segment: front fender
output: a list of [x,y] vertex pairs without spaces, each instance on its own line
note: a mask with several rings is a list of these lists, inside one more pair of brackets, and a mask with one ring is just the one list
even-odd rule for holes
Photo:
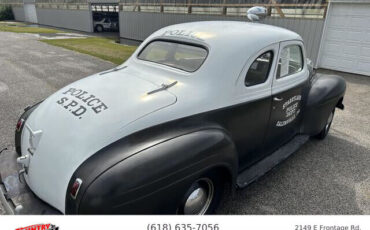
[[344,108],[342,101],[345,93],[346,87],[346,82],[342,77],[333,75],[322,75],[318,74],[312,83],[310,90],[309,89],[306,105],[304,110],[303,123],[302,129],[304,134],[315,135],[319,133],[325,126],[330,113],[336,108],[334,107]]
[[[67,192],[66,201],[66,213],[100,214],[125,213],[136,214],[140,213],[161,214],[175,213],[176,209],[184,194],[197,177],[211,169],[223,169],[231,178],[234,185],[237,175],[238,159],[234,145],[231,139],[222,129],[214,128],[208,128],[190,132],[166,139],[146,148],[142,144],[135,143],[141,147],[118,145],[104,151],[111,152],[122,152],[133,151],[130,156],[120,161],[113,162],[113,153],[97,154],[94,160],[88,160],[78,169],[72,178],[69,187],[71,186],[75,178],[82,178],[84,182],[76,201],[72,199]],[[105,159],[112,165],[98,175],[94,171],[88,170],[91,166],[100,167],[99,164],[105,164],[99,156],[112,156]]]

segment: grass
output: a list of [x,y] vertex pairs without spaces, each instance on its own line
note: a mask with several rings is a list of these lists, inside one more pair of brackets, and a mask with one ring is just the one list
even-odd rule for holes
[[127,60],[136,49],[136,46],[128,46],[115,43],[114,40],[105,38],[95,37],[87,37],[89,38],[63,39],[41,40],[41,41],[46,43],[52,45],[75,51],[97,57],[111,62],[116,64],[120,64]]
[[[114,38],[86,37],[88,38],[80,38],[58,39],[45,39],[40,41],[52,45],[75,51],[97,57],[111,62],[116,64],[120,64],[127,60],[136,49],[136,46],[128,46],[122,45],[115,43]],[[45,33],[61,33],[62,31],[57,30],[53,29],[36,27],[26,27],[26,23],[0,21],[0,31],[8,32],[25,33],[36,33],[40,34]]]
[[16,23],[0,22],[0,31],[6,32],[25,33],[60,33],[61,31],[53,29],[36,27],[26,27],[26,24],[22,23]]
[[0,21],[0,25],[11,25],[24,26],[28,24],[26,24],[21,22],[11,21]]

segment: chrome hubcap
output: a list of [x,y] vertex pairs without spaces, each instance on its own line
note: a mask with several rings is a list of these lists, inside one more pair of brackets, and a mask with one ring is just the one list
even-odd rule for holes
[[199,180],[194,184],[196,185],[192,187],[192,191],[185,201],[184,210],[184,214],[196,214],[201,215],[206,213],[212,201],[214,192],[214,186],[211,180],[205,178]]

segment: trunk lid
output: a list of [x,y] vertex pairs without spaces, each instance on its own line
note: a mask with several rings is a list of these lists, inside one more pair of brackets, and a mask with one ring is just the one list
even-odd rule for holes
[[120,138],[116,133],[125,126],[151,113],[176,103],[176,96],[166,90],[150,95],[146,93],[160,88],[160,85],[153,83],[125,70],[98,75],[94,75],[71,84],[55,93],[44,101],[28,118],[22,134],[21,146],[23,155],[27,154],[31,157],[28,166],[28,173],[24,176],[30,187],[40,198],[63,212],[65,208],[65,198],[68,183],[73,173],[82,162],[102,148]]

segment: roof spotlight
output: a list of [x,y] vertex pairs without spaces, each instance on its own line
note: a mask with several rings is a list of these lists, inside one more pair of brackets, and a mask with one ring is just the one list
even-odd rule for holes
[[259,21],[264,18],[266,17],[267,13],[267,9],[264,7],[260,6],[256,6],[249,9],[248,8],[247,15],[248,19],[253,22],[255,21]]

